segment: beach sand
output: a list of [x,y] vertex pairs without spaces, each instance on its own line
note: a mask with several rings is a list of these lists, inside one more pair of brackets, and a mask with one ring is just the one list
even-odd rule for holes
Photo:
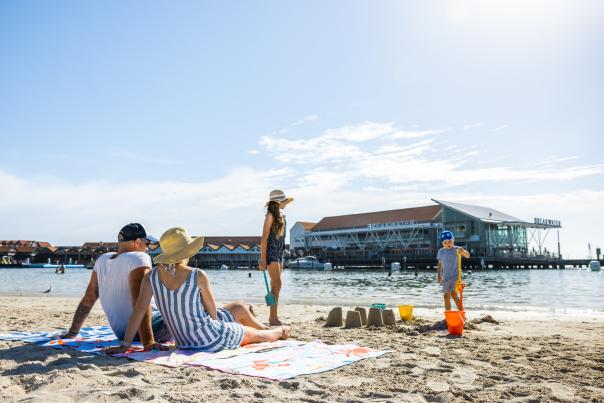
[[[434,314],[421,317],[412,324],[399,324],[396,328],[348,330],[322,327],[330,307],[291,305],[282,307],[282,318],[294,326],[293,337],[304,340],[320,339],[329,343],[353,342],[378,349],[393,349],[393,353],[359,362],[330,372],[304,376],[280,382],[227,374],[203,368],[170,368],[115,358],[35,346],[17,342],[0,341],[0,399],[4,401],[115,401],[124,400],[147,401],[300,401],[544,401],[604,401],[604,322],[601,317],[576,317],[568,315],[538,320],[520,313],[492,314],[499,324],[485,322],[471,326],[461,338],[450,338],[437,322],[441,319]],[[0,300],[0,332],[48,330],[68,327],[78,302],[77,298],[2,296]],[[86,325],[107,324],[98,303]],[[260,318],[266,318],[266,307],[254,305]],[[468,319],[472,320],[484,314],[468,312]]]

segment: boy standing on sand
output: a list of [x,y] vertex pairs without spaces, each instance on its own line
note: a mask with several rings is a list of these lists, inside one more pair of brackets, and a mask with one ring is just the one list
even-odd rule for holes
[[470,253],[463,248],[454,245],[454,238],[452,232],[448,231],[443,231],[439,237],[443,246],[438,252],[437,256],[438,262],[438,283],[443,285],[444,301],[446,311],[451,311],[451,305],[450,299],[453,298],[458,310],[462,310],[456,290],[456,284],[458,277],[458,254],[466,258],[470,258]]

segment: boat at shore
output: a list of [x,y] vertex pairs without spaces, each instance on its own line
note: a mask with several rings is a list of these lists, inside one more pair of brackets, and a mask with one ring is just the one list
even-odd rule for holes
[[307,257],[302,257],[290,260],[286,264],[287,268],[291,269],[314,270],[331,270],[331,264],[327,263],[321,263],[316,257],[312,256],[305,256]]

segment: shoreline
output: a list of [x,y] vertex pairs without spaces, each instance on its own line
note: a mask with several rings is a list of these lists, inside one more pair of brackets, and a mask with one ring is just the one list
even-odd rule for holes
[[[469,303],[466,307],[466,312],[471,318],[490,314],[506,320],[531,321],[548,320],[584,321],[589,320],[604,323],[604,311],[573,308],[560,309],[556,308],[534,307],[509,307],[509,309],[501,309],[501,307],[472,307]],[[312,307],[330,309],[336,306],[353,309],[356,305],[368,307],[372,304],[366,300],[356,304],[346,301],[329,300],[322,304],[317,304],[315,299],[289,301],[287,298],[283,298],[283,307],[292,306]],[[72,300],[76,307],[82,296],[57,295],[38,293],[0,293],[0,301],[4,298],[43,298]],[[419,317],[435,319],[443,315],[444,308],[437,306],[414,305],[414,314]],[[264,301],[261,297],[244,301],[254,305],[263,305]],[[388,308],[394,309],[398,319],[397,304],[387,303]],[[223,304],[230,301],[217,300],[218,303]]]

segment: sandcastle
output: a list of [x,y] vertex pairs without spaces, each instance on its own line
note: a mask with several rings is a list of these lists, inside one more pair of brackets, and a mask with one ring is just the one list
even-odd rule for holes
[[368,327],[372,326],[377,327],[383,327],[384,325],[382,310],[378,308],[371,308],[370,307],[368,316],[367,325]]
[[341,327],[343,319],[342,318],[342,308],[340,307],[335,307],[329,312],[325,325],[325,327]]
[[360,314],[362,326],[367,326],[367,312],[366,308],[362,307],[355,307],[355,311],[358,311]]
[[[362,307],[355,307],[354,310],[346,312],[346,319],[344,324],[344,328],[349,329],[365,327],[373,327],[396,326],[396,319],[394,311],[391,309],[382,309],[382,307],[370,307],[368,314],[366,308]],[[334,307],[329,313],[324,326],[327,327],[342,327],[343,323],[343,311],[341,307]]]
[[394,312],[392,309],[386,309],[382,311],[382,313],[383,321],[385,326],[396,326],[396,320]]
[[358,310],[354,310],[352,311],[348,311],[346,317],[345,328],[349,329],[352,328],[361,328],[362,326],[362,319],[361,314]]

